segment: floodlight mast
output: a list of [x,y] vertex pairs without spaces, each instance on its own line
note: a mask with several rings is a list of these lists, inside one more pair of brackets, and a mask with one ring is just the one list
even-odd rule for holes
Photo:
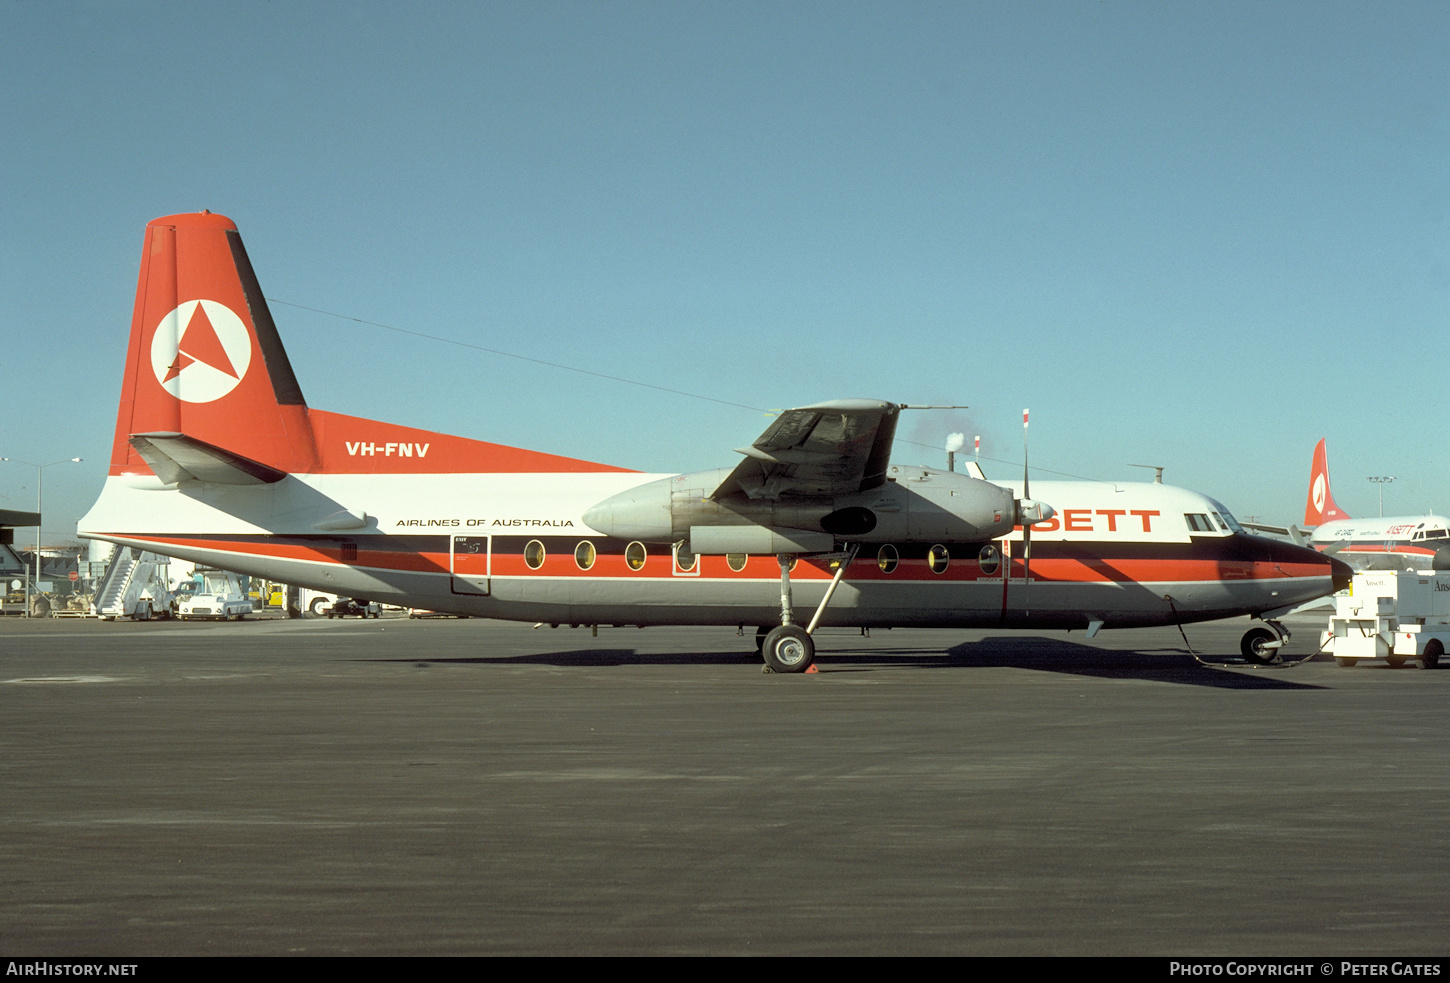
[[1366,480],[1377,484],[1379,492],[1379,516],[1383,518],[1383,488],[1385,484],[1392,482],[1397,479],[1395,476],[1371,476]]

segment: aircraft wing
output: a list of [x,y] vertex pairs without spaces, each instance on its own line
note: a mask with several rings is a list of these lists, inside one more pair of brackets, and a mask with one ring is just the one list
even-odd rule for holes
[[778,499],[784,496],[815,498],[849,494],[883,485],[901,405],[871,400],[840,400],[784,411],[751,446],[736,451],[746,456],[709,497],[717,501],[740,496],[750,499]]

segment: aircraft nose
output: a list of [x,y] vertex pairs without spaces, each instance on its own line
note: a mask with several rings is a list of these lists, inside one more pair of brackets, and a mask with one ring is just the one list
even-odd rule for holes
[[1345,562],[1334,557],[1330,557],[1333,585],[1336,592],[1350,587],[1353,579],[1353,568]]

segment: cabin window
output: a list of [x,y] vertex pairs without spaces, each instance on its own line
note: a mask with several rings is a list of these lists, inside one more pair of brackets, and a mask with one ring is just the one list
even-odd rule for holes
[[590,541],[582,541],[576,547],[574,554],[576,565],[582,570],[586,571],[592,568],[596,560],[597,554],[595,546]]
[[942,545],[933,545],[928,555],[929,567],[934,574],[944,573],[949,567],[949,551]]
[[625,554],[626,563],[630,570],[638,571],[644,567],[648,552],[642,543],[636,541],[631,543],[626,547]]
[[697,561],[696,555],[689,551],[688,547],[684,543],[676,544],[675,551],[675,557],[676,569],[680,572],[690,572],[696,567]]
[[984,574],[991,575],[998,571],[1000,564],[1000,552],[996,544],[988,544],[981,549],[978,559],[979,567]]
[[525,564],[532,570],[538,570],[543,564],[546,554],[544,545],[538,540],[530,540],[526,545],[524,551]]
[[726,560],[730,569],[735,572],[741,572],[745,567],[747,560],[747,554],[739,553],[731,553],[726,555]]
[[878,566],[883,573],[890,574],[896,569],[899,561],[899,554],[894,546],[887,544],[879,548],[877,560]]

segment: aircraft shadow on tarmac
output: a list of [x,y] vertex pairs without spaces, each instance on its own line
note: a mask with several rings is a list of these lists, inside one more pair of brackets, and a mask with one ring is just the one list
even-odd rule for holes
[[[1104,649],[1049,637],[995,637],[960,644],[945,651],[909,647],[875,648],[859,651],[819,651],[816,666],[823,673],[961,669],[1016,668],[1108,679],[1137,679],[1225,689],[1268,690],[1326,688],[1286,678],[1291,669],[1265,669],[1247,674],[1199,665],[1188,653],[1175,647],[1134,650]],[[592,667],[686,665],[761,665],[760,657],[751,651],[644,653],[626,648],[592,648],[514,656],[362,659],[356,661],[411,662],[420,665],[532,665],[585,668]]]

